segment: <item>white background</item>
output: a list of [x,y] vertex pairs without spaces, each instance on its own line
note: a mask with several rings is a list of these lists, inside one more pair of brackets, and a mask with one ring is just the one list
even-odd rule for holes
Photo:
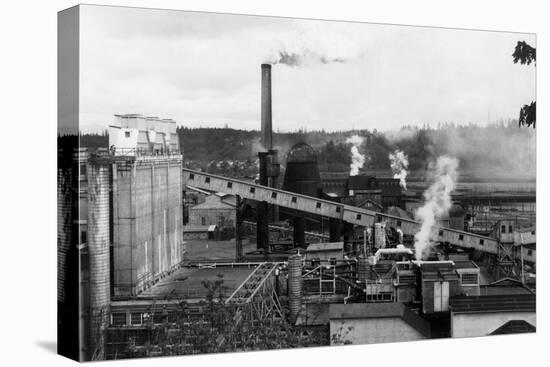
[[[0,145],[1,169],[0,234],[0,309],[0,364],[4,366],[18,365],[61,366],[74,363],[55,354],[56,323],[56,27],[57,11],[75,5],[71,0],[21,1],[3,1],[1,8],[0,81],[1,90]],[[148,7],[226,12],[388,23],[531,32],[537,32],[538,114],[537,140],[538,152],[538,260],[537,335],[513,336],[330,348],[305,349],[279,352],[263,352],[109,362],[103,365],[138,366],[154,364],[160,366],[190,365],[273,366],[305,364],[334,366],[379,364],[388,365],[456,366],[548,365],[548,322],[550,310],[544,308],[547,303],[546,278],[548,232],[545,227],[548,217],[545,208],[548,203],[548,176],[543,167],[548,146],[543,143],[548,129],[544,120],[548,99],[544,97],[543,85],[550,85],[545,69],[548,52],[545,46],[550,34],[544,1],[486,2],[465,0],[445,1],[333,1],[329,3],[284,0],[270,1],[199,1],[96,1],[97,4],[129,5]]]

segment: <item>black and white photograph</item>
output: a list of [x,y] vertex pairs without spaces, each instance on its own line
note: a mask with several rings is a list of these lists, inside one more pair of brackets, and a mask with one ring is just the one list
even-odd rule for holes
[[537,117],[537,37],[535,33],[392,24],[93,5],[79,5],[58,12],[57,231],[57,351],[77,362],[276,350],[494,336],[537,332]]

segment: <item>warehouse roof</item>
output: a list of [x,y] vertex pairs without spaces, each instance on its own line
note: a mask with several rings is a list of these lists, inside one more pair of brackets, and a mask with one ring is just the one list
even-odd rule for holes
[[514,312],[536,312],[536,298],[534,294],[517,294],[515,295],[497,295],[475,296],[461,296],[450,298],[450,306],[451,312],[455,314],[474,313]]
[[475,262],[470,260],[454,260],[455,265],[456,269],[479,269],[479,268]]
[[235,206],[230,202],[230,198],[226,195],[226,196],[221,197],[217,194],[213,194],[206,197],[205,202],[198,204],[189,208],[191,210],[206,209],[234,209]]
[[381,318],[390,318],[399,317],[423,335],[429,338],[430,336],[430,323],[412,311],[405,305],[401,303],[358,303],[354,304],[329,304],[329,320],[348,319]]

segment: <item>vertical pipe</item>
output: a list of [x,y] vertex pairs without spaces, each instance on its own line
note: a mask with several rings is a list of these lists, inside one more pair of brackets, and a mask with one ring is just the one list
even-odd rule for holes
[[261,142],[265,149],[272,149],[272,113],[271,82],[271,64],[262,64],[261,67]]
[[108,164],[100,163],[89,163],[88,168],[88,251],[89,255],[90,323],[90,359],[96,360],[104,358],[105,331],[108,325],[108,321],[110,297],[110,276],[109,269],[110,265],[109,250],[109,214],[110,168]]

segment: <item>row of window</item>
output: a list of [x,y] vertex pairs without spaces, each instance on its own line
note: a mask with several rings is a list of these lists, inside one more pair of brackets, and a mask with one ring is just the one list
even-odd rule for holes
[[112,312],[111,315],[111,326],[140,326],[149,323],[152,319],[153,324],[161,324],[165,322],[176,322],[177,318],[177,314],[174,312],[159,312],[155,313],[139,312],[131,312],[128,317],[128,314],[124,312]]
[[475,273],[464,273],[462,274],[461,275],[461,284],[464,285],[478,285],[478,275]]
[[[465,240],[464,239],[464,234],[459,234],[458,240],[461,241]],[[479,245],[484,245],[484,239],[479,238]],[[439,235],[441,238],[444,234],[444,231],[442,230],[439,231]]]

